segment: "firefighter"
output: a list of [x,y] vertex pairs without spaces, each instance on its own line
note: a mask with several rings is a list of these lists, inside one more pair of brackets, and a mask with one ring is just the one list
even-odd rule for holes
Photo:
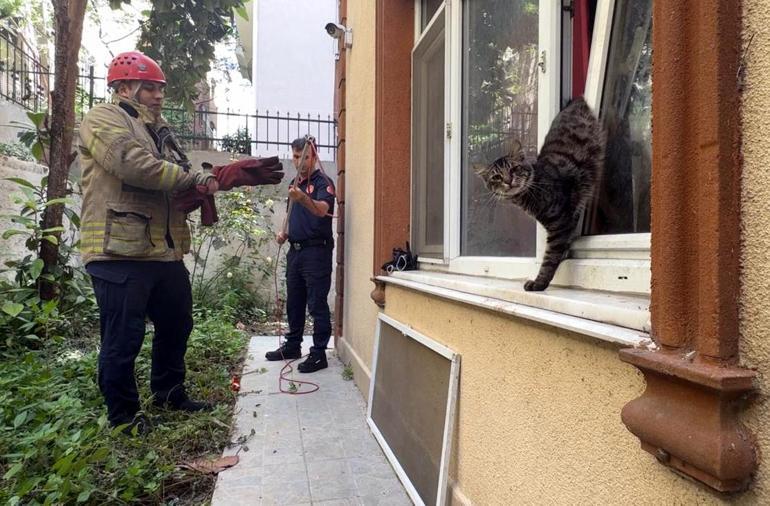
[[170,202],[174,193],[198,185],[206,195],[218,191],[218,180],[200,169],[189,167],[161,115],[166,79],[159,65],[141,52],[133,51],[117,55],[109,65],[107,81],[113,92],[111,103],[98,104],[84,117],[79,133],[79,147],[82,170],[81,254],[87,271],[91,277],[100,313],[101,346],[98,363],[98,383],[105,400],[109,420],[113,427],[126,424],[126,432],[150,430],[148,418],[141,412],[134,371],[135,361],[143,342],[146,317],[154,324],[150,386],[154,404],[169,409],[193,412],[211,409],[213,405],[190,399],[185,389],[185,355],[188,338],[193,327],[191,286],[188,272],[182,259],[189,250],[191,237],[184,213],[174,208]]
[[288,232],[282,231],[275,236],[278,244],[289,243],[286,274],[287,286],[287,298],[286,305],[289,330],[285,337],[286,341],[276,350],[266,353],[267,361],[301,359],[301,346],[305,325],[306,307],[313,319],[313,344],[306,360],[297,366],[300,373],[311,373],[328,367],[326,350],[331,334],[331,317],[327,299],[331,284],[332,264],[334,243],[332,229],[332,217],[334,212],[335,192],[333,183],[321,170],[316,168],[317,156],[315,146],[305,146],[312,141],[306,137],[294,140],[292,144],[293,162],[298,171],[298,177],[292,181],[289,190],[289,198],[294,204],[288,218]]

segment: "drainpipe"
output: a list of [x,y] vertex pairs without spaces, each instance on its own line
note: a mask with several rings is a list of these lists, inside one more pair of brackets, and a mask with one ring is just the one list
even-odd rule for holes
[[[346,158],[345,154],[346,124],[346,60],[347,52],[343,39],[338,39],[337,58],[335,65],[335,91],[334,95],[335,115],[337,122],[337,153],[336,157],[337,167],[337,200],[338,204],[337,215],[336,273],[335,284],[335,316],[334,345],[336,349],[337,340],[343,337],[344,304],[345,234],[345,172]],[[347,0],[340,0],[338,6],[340,23],[347,26]]]

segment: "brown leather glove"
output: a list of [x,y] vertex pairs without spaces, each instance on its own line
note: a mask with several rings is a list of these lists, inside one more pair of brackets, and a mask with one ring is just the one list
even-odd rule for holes
[[212,173],[217,179],[219,183],[219,189],[225,191],[240,186],[251,186],[271,184],[278,184],[284,176],[282,164],[276,156],[267,158],[251,158],[242,160],[223,166],[217,166],[213,168]]
[[201,209],[201,223],[206,226],[212,225],[218,221],[218,216],[213,195],[207,193],[207,189],[205,185],[195,185],[174,195],[172,203],[176,209],[186,214],[189,214],[200,207]]

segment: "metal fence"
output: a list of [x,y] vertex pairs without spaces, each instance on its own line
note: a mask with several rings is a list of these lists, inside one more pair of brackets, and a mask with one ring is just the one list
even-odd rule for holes
[[[214,110],[210,101],[196,104],[193,110],[168,107],[163,109],[163,114],[187,149],[217,150],[251,154],[265,154],[273,150],[288,152],[292,141],[296,138],[309,134],[315,136],[320,155],[336,159],[337,121],[330,116],[324,118],[320,115],[258,111],[254,113],[227,110],[223,111]],[[21,38],[5,28],[0,28],[0,97],[31,111],[47,110],[49,93],[55,76],[33,55],[33,51]],[[94,66],[80,71],[75,101],[76,117],[80,120],[95,104],[105,101],[110,95],[105,78],[95,74]]]
[[47,101],[49,87],[49,71],[35,56],[31,48],[22,37],[0,26],[0,97],[27,109],[36,111],[45,108]]
[[214,149],[251,154],[263,154],[272,150],[288,152],[292,141],[307,134],[315,136],[320,155],[336,156],[336,134],[337,122],[330,116],[324,118],[320,115],[313,116],[309,114],[270,112],[247,114],[228,110],[219,111],[200,108],[191,112],[185,109],[165,108],[163,112],[165,118],[173,125],[178,137],[183,140],[189,149]]

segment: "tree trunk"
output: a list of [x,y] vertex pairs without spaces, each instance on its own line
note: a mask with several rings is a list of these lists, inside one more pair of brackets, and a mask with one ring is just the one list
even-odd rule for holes
[[[50,156],[47,195],[47,200],[65,197],[74,130],[74,106],[77,82],[79,73],[78,57],[81,44],[83,23],[87,0],[52,0],[55,18],[55,84],[51,94],[50,117]],[[41,242],[40,257],[44,262],[44,272],[53,274],[58,262],[59,245],[45,240]],[[46,207],[43,217],[42,229],[49,229],[62,226],[64,207],[62,203]],[[57,284],[43,279],[41,286],[41,298],[49,300],[55,297],[57,292]],[[62,236],[57,232],[52,234],[58,239]]]

